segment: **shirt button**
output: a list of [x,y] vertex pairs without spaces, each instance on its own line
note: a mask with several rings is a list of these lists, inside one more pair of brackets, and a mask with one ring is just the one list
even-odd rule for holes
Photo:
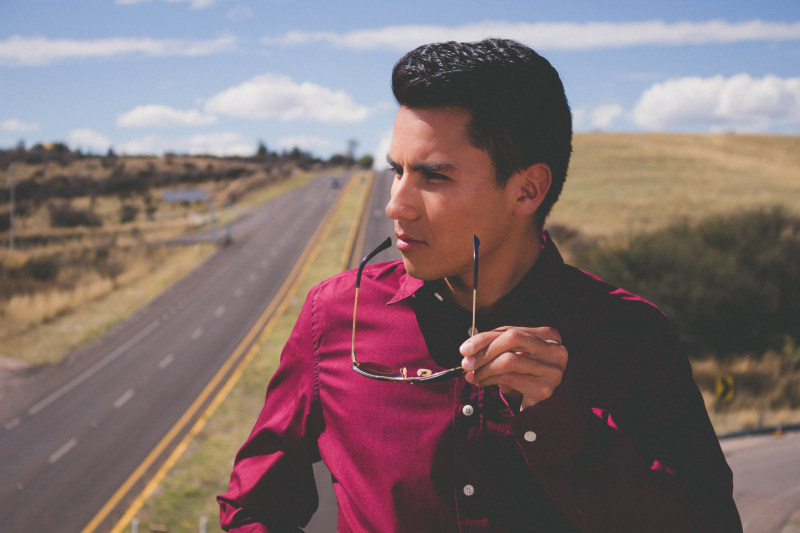
[[463,491],[465,495],[469,497],[473,495],[475,490],[473,486],[469,484],[468,484],[464,486]]
[[462,413],[466,416],[471,416],[474,412],[474,408],[470,405],[464,405],[462,408]]
[[536,440],[537,436],[536,432],[530,431],[526,431],[524,435],[524,439],[528,442],[533,442]]

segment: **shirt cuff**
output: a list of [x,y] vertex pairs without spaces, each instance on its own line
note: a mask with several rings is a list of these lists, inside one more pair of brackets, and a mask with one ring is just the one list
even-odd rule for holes
[[511,420],[511,427],[529,465],[550,465],[565,464],[584,447],[593,426],[598,420],[590,408],[580,404],[576,395],[560,388],[552,397],[520,412]]

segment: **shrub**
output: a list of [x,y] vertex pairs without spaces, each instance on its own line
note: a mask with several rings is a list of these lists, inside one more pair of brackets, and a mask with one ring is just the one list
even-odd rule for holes
[[69,204],[50,204],[48,207],[51,227],[76,227],[80,226],[97,227],[103,225],[100,217],[93,212],[88,210],[80,210],[72,208]]
[[23,269],[24,273],[28,276],[39,281],[49,281],[55,279],[59,271],[59,266],[57,258],[53,257],[31,257],[26,263]]
[[779,207],[710,218],[696,225],[681,223],[654,233],[635,237],[628,246],[620,249],[595,248],[580,255],[575,262],[596,274],[652,301],[668,314],[685,344],[694,356],[715,355],[722,356],[778,350],[790,339],[800,339],[800,240],[800,220]]
[[138,206],[131,204],[123,204],[120,206],[119,215],[120,223],[124,224],[135,221],[139,213],[140,209]]

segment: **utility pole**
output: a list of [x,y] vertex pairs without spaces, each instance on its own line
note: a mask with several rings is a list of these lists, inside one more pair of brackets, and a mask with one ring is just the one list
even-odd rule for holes
[[15,243],[14,213],[15,207],[15,167],[13,163],[9,167],[9,220],[9,249],[14,251]]

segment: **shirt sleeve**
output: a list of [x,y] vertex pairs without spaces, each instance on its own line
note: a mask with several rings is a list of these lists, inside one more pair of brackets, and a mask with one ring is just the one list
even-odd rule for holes
[[624,359],[635,379],[608,382],[619,401],[610,408],[587,405],[581,384],[566,377],[562,385],[550,399],[526,409],[513,419],[512,427],[528,464],[539,481],[564,514],[582,531],[649,532],[741,532],[742,525],[732,497],[732,475],[723,455],[700,394],[692,378],[690,366],[673,332],[665,320],[647,336],[649,340]]
[[282,351],[279,367],[270,382],[263,408],[249,437],[239,451],[236,457],[227,492],[217,497],[220,508],[220,521],[222,529],[242,533],[300,531],[310,520],[318,505],[318,497],[311,464],[320,460],[316,442],[322,425],[315,380],[315,354],[312,333],[312,291],[308,297],[292,332]]

